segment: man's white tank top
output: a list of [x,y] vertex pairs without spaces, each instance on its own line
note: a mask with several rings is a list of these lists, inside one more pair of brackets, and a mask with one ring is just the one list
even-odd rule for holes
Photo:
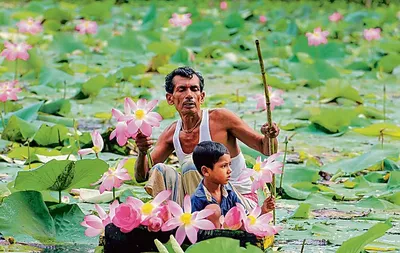
[[[241,173],[242,169],[246,167],[245,160],[243,155],[241,152],[235,157],[231,158],[231,168],[232,170],[230,182],[241,194],[251,193],[251,185],[252,183],[250,178],[245,179],[238,181],[238,179]],[[181,166],[185,163],[192,160],[192,153],[188,154],[184,153],[181,146],[179,139],[179,135],[182,125],[182,121],[180,118],[177,122],[173,138],[173,143],[177,157]],[[202,115],[202,120],[200,126],[200,130],[199,143],[203,141],[212,141],[210,133],[209,124],[209,115],[208,110],[203,110]]]

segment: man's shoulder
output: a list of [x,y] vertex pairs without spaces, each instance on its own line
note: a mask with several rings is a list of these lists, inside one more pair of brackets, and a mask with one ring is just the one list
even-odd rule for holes
[[213,109],[210,109],[209,111],[209,115],[211,120],[225,120],[234,117],[235,115],[233,112],[225,108],[217,108]]
[[172,142],[173,137],[175,130],[177,122],[177,121],[174,122],[170,124],[170,125],[166,127],[160,137],[161,138],[165,139],[167,141]]

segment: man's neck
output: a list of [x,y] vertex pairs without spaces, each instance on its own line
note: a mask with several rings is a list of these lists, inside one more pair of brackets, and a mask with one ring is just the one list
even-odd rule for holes
[[197,126],[201,120],[202,116],[202,112],[200,109],[197,113],[186,115],[181,115],[182,123],[182,127],[184,130],[188,130],[193,128]]

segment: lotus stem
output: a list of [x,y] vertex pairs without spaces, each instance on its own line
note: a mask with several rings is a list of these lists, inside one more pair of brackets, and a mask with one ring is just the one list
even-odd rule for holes
[[287,153],[288,141],[288,137],[286,136],[284,141],[285,147],[284,152],[283,163],[282,172],[280,180],[280,184],[279,189],[280,187],[281,194],[282,196],[282,187],[283,181],[284,171],[286,159]]
[[149,169],[150,169],[154,166],[153,161],[151,157],[151,155],[149,151],[147,151],[146,156],[147,156],[148,164]]
[[28,144],[28,167],[30,171],[31,168],[31,164],[30,149],[30,142],[29,137],[27,142]]
[[[261,72],[264,89],[264,93],[266,101],[267,117],[269,127],[272,127],[272,115],[270,103],[270,96],[266,79],[264,64],[262,56],[260,47],[259,40],[255,40],[258,56]],[[274,145],[274,140],[273,138],[269,138],[269,155],[273,155],[276,151]],[[275,175],[273,175],[271,186],[272,189],[271,192],[272,195],[275,199],[276,195],[276,184]],[[275,208],[273,211],[273,224],[275,225],[276,221],[276,217]]]
[[67,87],[65,79],[64,82],[64,88],[63,99],[66,99],[66,89]]
[[5,125],[5,123],[3,113],[5,116],[6,111],[5,113],[6,109],[6,102],[3,102],[3,110],[0,115],[1,117],[3,128],[3,133],[6,126]]
[[304,250],[306,239],[304,239],[302,245],[300,253],[303,253],[304,251]]
[[61,194],[61,190],[59,190],[58,193],[59,199],[59,203],[61,203],[61,198],[62,200]]
[[18,78],[17,74],[18,76],[18,57],[15,61],[15,70],[14,81],[17,81],[18,80],[17,76]]
[[113,200],[117,199],[116,198],[116,191],[114,186],[112,190],[113,194]]

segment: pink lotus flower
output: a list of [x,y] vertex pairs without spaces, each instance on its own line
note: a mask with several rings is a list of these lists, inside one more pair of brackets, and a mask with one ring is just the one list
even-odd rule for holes
[[88,228],[85,231],[85,235],[91,237],[92,237],[96,236],[102,233],[107,225],[111,222],[110,217],[105,212],[99,205],[95,204],[95,207],[100,217],[99,217],[95,215],[88,215],[84,217],[84,221],[80,224],[83,226]]
[[274,226],[270,225],[271,220],[272,222],[273,216],[271,213],[267,213],[260,216],[261,212],[261,207],[257,206],[252,210],[248,216],[246,215],[244,207],[240,204],[238,203],[236,204],[242,215],[244,227],[247,232],[252,233],[259,237],[261,237],[270,236],[275,234],[282,230],[282,227],[278,226]]
[[9,81],[5,82],[0,82],[0,100],[1,102],[5,102],[8,100],[17,100],[17,93],[18,93],[22,90],[19,88],[15,87],[18,82],[16,81]]
[[19,32],[24,33],[36,34],[42,32],[43,28],[41,24],[41,21],[36,21],[32,18],[28,18],[28,20],[22,20],[16,24],[19,29]]
[[172,218],[171,212],[170,211],[168,205],[163,205],[158,208],[157,216],[161,218],[163,222],[164,223],[170,219]]
[[139,130],[143,135],[150,136],[152,132],[152,127],[158,127],[162,118],[158,113],[152,111],[158,103],[158,100],[153,100],[147,103],[146,99],[139,99],[137,105],[131,98],[125,98],[124,105],[124,114],[120,111],[116,109],[112,108],[112,114],[114,118],[118,121],[116,128],[110,135],[110,140],[117,137],[117,141],[120,146],[125,145],[129,137],[135,138]]
[[169,231],[177,227],[178,227],[175,237],[178,243],[182,244],[186,236],[186,234],[192,244],[196,243],[197,239],[197,233],[199,229],[208,230],[216,229],[212,222],[206,219],[205,218],[213,214],[213,210],[208,209],[197,212],[191,213],[191,207],[190,196],[186,195],[184,199],[184,210],[176,203],[172,201],[168,201],[168,205],[171,212],[174,217],[167,221],[162,227],[162,231]]
[[228,211],[225,216],[221,216],[220,221],[221,224],[224,229],[237,230],[241,228],[242,224],[242,214],[240,209],[236,206],[235,206]]
[[29,55],[27,51],[28,50],[32,48],[32,46],[23,42],[14,44],[7,41],[5,41],[4,44],[5,48],[1,53],[0,55],[5,57],[6,59],[10,61],[14,61],[19,58],[25,61],[29,59]]
[[263,15],[260,15],[259,18],[259,22],[262,23],[266,23],[267,21],[267,17]]
[[228,3],[226,1],[222,1],[220,4],[220,9],[222,10],[226,10],[228,7]]
[[133,197],[128,197],[126,201],[126,203],[119,204],[113,211],[114,217],[112,218],[112,222],[115,226],[119,227],[121,232],[126,233],[127,233],[138,227],[140,224],[141,218],[141,214],[140,209],[135,206],[130,200]]
[[329,16],[329,20],[332,22],[337,22],[341,20],[342,18],[343,20],[343,16],[338,12],[334,12],[333,14]]
[[130,176],[125,168],[123,168],[128,159],[126,158],[124,159],[118,163],[116,169],[114,168],[109,168],[98,181],[91,185],[96,185],[100,183],[101,183],[99,190],[101,194],[106,190],[110,191],[114,188],[118,188],[122,185],[124,181],[131,180],[131,176]]
[[[270,98],[270,104],[271,110],[274,110],[275,106],[279,106],[285,103],[282,97],[280,96],[284,93],[282,90],[278,90],[272,91],[272,89],[270,86],[268,87]],[[265,95],[263,94],[258,94],[254,96],[254,97],[257,102],[256,109],[259,109],[266,110],[266,102]]]
[[318,27],[314,29],[313,33],[311,33],[307,32],[306,35],[308,39],[308,45],[310,46],[315,45],[313,46],[317,46],[321,44],[326,44],[327,42],[327,37],[329,34],[329,32],[327,31],[321,31],[321,29],[322,28]]
[[192,22],[191,17],[190,19],[191,15],[190,13],[184,14],[180,14],[175,13],[171,15],[173,16],[171,17],[173,18],[169,19],[169,23],[174,26],[177,27],[185,27],[189,26]]
[[96,22],[94,21],[84,20],[80,20],[80,24],[76,25],[75,30],[77,31],[81,34],[95,34],[97,33],[97,29],[98,27]]
[[157,216],[151,216],[148,221],[148,230],[151,232],[156,232],[160,231],[163,224],[163,220]]
[[272,182],[273,174],[281,174],[282,172],[281,168],[283,167],[283,163],[274,160],[281,154],[277,153],[270,156],[262,162],[260,155],[257,159],[252,169],[244,168],[242,173],[238,180],[240,180],[251,177],[254,179],[252,184],[251,191],[254,192],[261,188],[263,188],[265,184]]
[[381,29],[379,28],[372,28],[368,29],[365,29],[363,35],[364,33],[364,37],[367,41],[378,40],[381,38],[380,33],[381,33]]
[[153,200],[146,203],[144,203],[139,199],[134,198],[130,198],[129,201],[135,206],[140,209],[141,213],[141,224],[144,225],[148,225],[149,220],[152,216],[157,214],[158,211],[160,211],[160,205],[169,198],[171,194],[171,190],[165,190],[161,192],[153,199]]
[[92,144],[93,142],[93,147],[91,148],[80,149],[78,152],[79,155],[83,156],[91,153],[95,153],[98,158],[98,153],[99,153],[103,150],[104,144],[103,138],[97,130],[94,130],[91,134]]

